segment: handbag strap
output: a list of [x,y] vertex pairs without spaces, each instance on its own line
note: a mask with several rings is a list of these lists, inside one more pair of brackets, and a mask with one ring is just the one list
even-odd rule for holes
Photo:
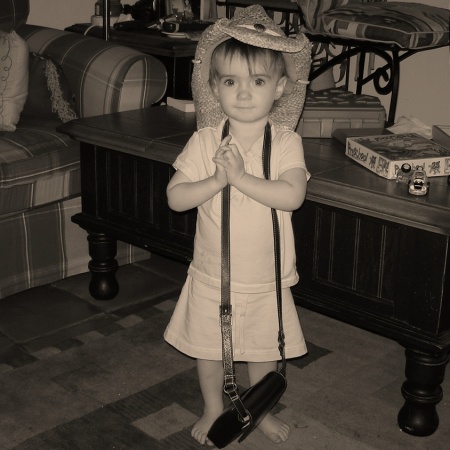
[[[281,273],[281,260],[280,237],[279,221],[278,220],[277,211],[273,208],[271,208],[272,221],[273,227],[274,249],[275,276],[277,303],[279,329],[278,334],[278,347],[282,362],[280,371],[284,377],[286,373],[285,342],[285,337],[282,318],[282,296]],[[271,131],[270,124],[267,122],[265,131],[264,142],[262,154],[263,168],[264,175],[267,180],[270,180],[270,169],[271,147]]]
[[[222,191],[221,216],[221,296],[220,319],[222,334],[222,345],[224,376],[224,391],[229,397],[235,407],[242,422],[248,426],[251,422],[251,416],[239,396],[234,368],[232,345],[232,326],[231,322],[232,312],[230,293],[230,187],[228,184]],[[280,249],[280,239],[278,217],[275,209],[271,208],[274,238],[275,272],[278,318],[279,327],[278,338],[279,350],[282,362],[281,372],[284,377],[286,373],[285,342],[282,315],[281,272]],[[263,150],[262,154],[264,175],[266,179],[270,179],[271,128],[269,122],[265,128]],[[229,123],[227,119],[224,126],[222,134],[222,141],[229,133]]]

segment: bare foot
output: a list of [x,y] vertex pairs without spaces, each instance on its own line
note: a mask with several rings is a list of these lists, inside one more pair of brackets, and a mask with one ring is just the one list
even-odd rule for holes
[[211,446],[213,445],[212,442],[207,439],[207,434],[213,423],[219,416],[224,410],[221,409],[217,411],[206,411],[205,409],[203,416],[199,420],[193,427],[191,433],[192,437],[196,439],[202,445],[206,443]]
[[265,436],[273,442],[278,444],[279,443],[286,441],[290,433],[290,429],[289,425],[284,422],[270,413],[262,420],[263,421],[259,424],[258,428],[263,432]]

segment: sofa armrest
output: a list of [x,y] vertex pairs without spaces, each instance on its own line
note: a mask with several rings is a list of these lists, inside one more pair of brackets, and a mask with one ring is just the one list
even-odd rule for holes
[[148,107],[161,99],[166,91],[167,83],[167,74],[164,65],[154,57],[124,46],[108,42],[95,38],[64,31],[38,26],[25,24],[17,30],[18,34],[25,39],[31,51],[51,58],[60,64],[68,80],[75,98],[75,106],[80,117],[86,117]]

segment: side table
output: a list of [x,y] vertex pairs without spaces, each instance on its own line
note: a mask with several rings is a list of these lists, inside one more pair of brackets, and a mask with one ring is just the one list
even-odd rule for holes
[[[195,51],[197,46],[197,42],[189,39],[169,37],[157,30],[137,30],[123,31],[111,29],[110,34],[110,38],[111,42],[127,46],[139,51],[152,55],[161,60],[165,66],[168,74],[168,86],[166,94],[163,100],[168,96],[180,99],[192,99],[191,85],[192,60],[195,55]],[[75,24],[64,30],[99,38],[103,38],[102,27],[85,24]]]
[[92,259],[88,266],[92,276],[89,288],[91,294],[95,299],[106,300],[116,297],[119,289],[115,276],[118,267],[115,257],[117,239],[186,263],[191,259],[197,212],[175,213],[168,208],[165,190],[173,172],[172,163],[196,128],[195,113],[182,113],[171,107],[157,106],[145,110],[136,110],[76,120],[61,126],[61,130],[81,141],[80,148],[82,211],[71,219],[88,231],[89,253]]

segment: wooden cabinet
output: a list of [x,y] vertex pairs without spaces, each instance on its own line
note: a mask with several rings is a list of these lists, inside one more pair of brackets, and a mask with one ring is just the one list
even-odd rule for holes
[[439,234],[307,201],[301,211],[294,216],[298,264],[301,281],[295,289],[296,294],[303,299],[305,305],[328,309],[342,315],[349,309],[356,313],[361,310],[359,325],[401,341],[402,335],[395,335],[395,329],[385,329],[395,322],[398,330],[410,334],[410,340],[417,334],[415,346],[440,352],[449,342],[422,342],[418,332],[438,334],[450,329],[449,293],[450,283],[447,262],[449,251],[449,236]]

